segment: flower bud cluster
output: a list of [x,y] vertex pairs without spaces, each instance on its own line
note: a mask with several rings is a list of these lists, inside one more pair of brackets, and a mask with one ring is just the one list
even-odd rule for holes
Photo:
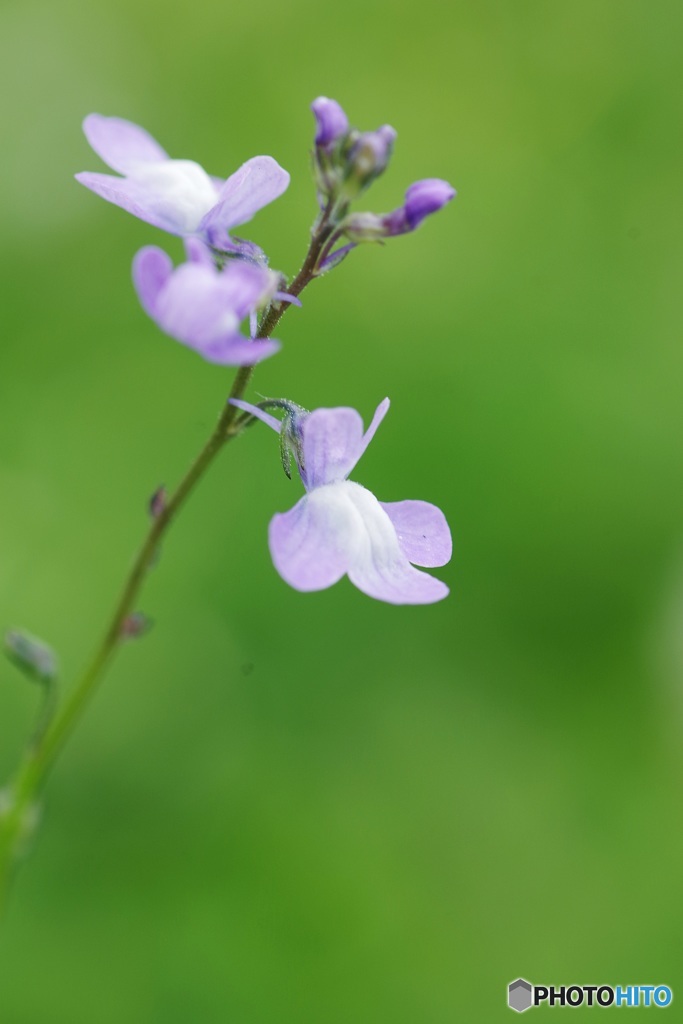
[[[349,207],[388,167],[393,151],[397,134],[391,126],[384,125],[374,131],[361,132],[350,126],[346,113],[336,101],[326,97],[318,97],[311,106],[316,122],[316,131],[313,161],[321,208],[333,226],[331,237],[320,260],[318,272],[323,273],[335,266],[359,243],[378,241],[415,230],[427,216],[438,211],[456,195],[455,191],[447,181],[434,178],[417,181],[406,190],[404,205],[386,214],[370,212],[349,213]],[[348,244],[335,249],[340,239],[346,239]]]
[[355,128],[351,128],[346,114],[341,106],[334,100],[324,97],[319,97],[310,105],[317,122],[313,160],[316,179],[321,199],[324,203],[331,200],[347,204],[361,194],[388,167],[397,133],[390,125],[384,125],[374,131],[361,132]]

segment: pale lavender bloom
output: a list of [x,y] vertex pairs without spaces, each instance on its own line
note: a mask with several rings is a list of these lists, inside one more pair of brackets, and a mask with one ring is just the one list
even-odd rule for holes
[[225,181],[211,177],[194,161],[172,159],[144,129],[123,119],[91,113],[84,121],[83,128],[89,143],[104,162],[124,177],[88,172],[77,174],[76,179],[99,195],[145,221],[172,234],[184,237],[196,235],[214,245],[224,248],[231,246],[228,231],[251,220],[256,212],[280,196],[289,185],[289,176],[271,156],[257,156],[248,161]]
[[158,247],[148,246],[137,252],[133,262],[133,280],[141,302],[146,311],[166,333],[197,351],[208,361],[231,366],[252,365],[273,354],[281,347],[276,340],[249,340],[239,332],[241,322],[272,297],[279,279],[277,275],[258,265],[240,260],[230,260],[222,270],[216,269],[204,245],[195,238],[187,241],[188,261],[175,269],[169,256]]
[[430,604],[443,598],[450,592],[443,582],[415,568],[411,563],[430,568],[448,563],[452,552],[451,534],[443,514],[437,507],[424,501],[379,502],[369,490],[347,479],[372,439],[390,404],[387,398],[378,407],[366,433],[359,412],[350,408],[319,409],[309,414],[296,410],[282,422],[256,406],[234,399],[233,404],[255,416],[277,431],[287,430],[307,494],[287,513],[274,515],[269,528],[269,546],[276,569],[287,583],[301,591],[325,590],[347,574],[352,583],[371,597],[394,604]]
[[348,132],[349,128],[348,119],[342,107],[334,100],[321,96],[314,100],[311,105],[311,109],[316,119],[317,124],[315,140],[316,146],[327,148],[332,145]]

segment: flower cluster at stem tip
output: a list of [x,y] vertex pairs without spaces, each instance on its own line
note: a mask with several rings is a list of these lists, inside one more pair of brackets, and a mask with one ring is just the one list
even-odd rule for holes
[[[225,180],[212,177],[194,161],[172,158],[143,128],[120,118],[91,114],[84,121],[84,133],[92,148],[116,174],[81,172],[76,179],[97,194],[148,223],[183,239],[187,258],[176,268],[167,253],[157,246],[145,246],[133,259],[133,282],[143,308],[165,333],[198,352],[205,360],[222,365],[250,367],[278,351],[281,344],[259,328],[291,304],[301,305],[296,295],[306,283],[336,267],[358,245],[412,232],[453,198],[456,191],[443,179],[427,178],[409,185],[403,204],[389,213],[353,212],[352,205],[389,166],[397,134],[388,124],[365,133],[351,126],[340,104],[321,96],[311,104],[316,123],[312,160],[319,207],[305,270],[288,287],[285,276],[271,269],[263,249],[233,233],[286,190],[290,175],[270,156],[254,156]],[[278,432],[283,463],[288,476],[293,455],[306,493],[289,512],[274,515],[269,527],[269,545],[275,567],[285,581],[302,592],[327,588],[346,575],[365,594],[393,604],[425,604],[442,599],[449,591],[443,582],[414,567],[442,567],[451,557],[451,535],[442,511],[425,501],[379,502],[369,490],[348,479],[389,408],[388,398],[381,402],[366,432],[359,412],[349,407],[320,408],[309,413],[289,400],[266,400],[255,405],[234,397],[232,404],[241,410],[240,429],[259,419]],[[270,408],[282,412],[282,420],[266,410]]]

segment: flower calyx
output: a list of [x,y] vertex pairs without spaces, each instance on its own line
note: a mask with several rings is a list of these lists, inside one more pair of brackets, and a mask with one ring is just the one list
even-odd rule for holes
[[[255,405],[239,399],[230,398],[230,403],[244,412],[237,426],[250,426],[257,420],[264,422],[279,434],[281,463],[288,479],[292,479],[291,465],[293,456],[301,476],[305,479],[305,462],[303,444],[303,425],[306,419],[310,415],[309,411],[290,400],[281,398],[277,399],[266,398]],[[283,415],[281,421],[269,414],[268,409],[282,410]]]

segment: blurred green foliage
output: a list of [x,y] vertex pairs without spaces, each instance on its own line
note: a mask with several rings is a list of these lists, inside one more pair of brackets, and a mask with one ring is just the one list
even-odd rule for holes
[[[384,500],[420,497],[441,505],[452,523],[457,553],[443,572],[453,596],[433,608],[396,608],[374,603],[345,582],[317,596],[291,592],[273,571],[265,543],[268,519],[297,500],[301,486],[284,478],[271,433],[255,429],[226,452],[177,522],[143,597],[155,630],[124,650],[50,782],[42,831],[19,879],[0,940],[0,1020],[5,1024],[442,1024],[507,1020],[506,983],[520,975],[538,983],[668,983],[682,999],[683,474],[680,329],[682,100],[680,3],[606,0],[360,3],[99,2],[6,0],[0,11],[3,125],[3,293],[0,359],[0,623],[32,629],[58,649],[67,684],[86,659],[144,530],[148,495],[177,480],[211,428],[231,378],[162,335],[140,310],[130,284],[130,258],[146,242],[181,246],[75,185],[73,172],[102,169],[79,130],[91,109],[143,123],[170,151],[224,175],[256,153],[272,153],[293,174],[289,193],[255,220],[250,233],[288,273],[302,260],[315,207],[307,160],[313,127],[307,104],[320,92],[338,98],[364,129],[389,121],[400,133],[392,166],[367,199],[377,211],[397,206],[408,182],[427,175],[452,179],[460,197],[413,236],[363,250],[310,290],[281,326],[283,353],[257,369],[255,388],[308,406],[350,404],[368,416],[386,393],[393,407],[356,476]],[[8,775],[34,715],[36,694],[7,663],[0,670],[0,770]]]

